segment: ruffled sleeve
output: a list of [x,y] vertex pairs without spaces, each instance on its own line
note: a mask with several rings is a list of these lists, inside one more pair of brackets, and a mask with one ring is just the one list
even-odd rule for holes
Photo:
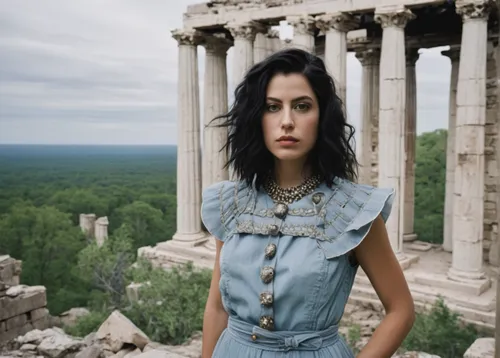
[[395,193],[394,189],[390,188],[378,188],[366,185],[350,183],[348,188],[339,188],[345,190],[345,195],[349,198],[344,205],[338,206],[336,210],[332,208],[332,214],[341,219],[345,223],[343,230],[338,230],[333,226],[326,232],[330,235],[330,239],[322,243],[327,254],[327,258],[334,258],[345,254],[357,247],[368,234],[375,219],[379,216],[386,222],[391,212]]
[[224,241],[234,231],[236,224],[236,219],[238,208],[239,185],[235,182],[229,181],[223,181],[212,185],[203,190],[202,197],[201,218],[204,225],[210,234],[219,240]]

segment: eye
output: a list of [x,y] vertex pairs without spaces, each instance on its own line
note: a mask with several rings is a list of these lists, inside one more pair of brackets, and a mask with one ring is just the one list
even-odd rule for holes
[[309,110],[311,106],[307,103],[299,103],[294,107],[299,111],[305,111]]
[[274,104],[269,104],[266,106],[266,110],[269,112],[276,112],[280,110],[278,109],[280,109],[278,105]]

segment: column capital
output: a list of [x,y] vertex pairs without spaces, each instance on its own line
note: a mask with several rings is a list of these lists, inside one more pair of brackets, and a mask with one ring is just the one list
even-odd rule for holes
[[382,28],[392,27],[405,28],[408,22],[412,20],[416,17],[410,10],[403,6],[399,5],[395,6],[385,6],[376,8],[375,12],[374,21],[380,24]]
[[257,33],[260,32],[264,33],[265,26],[259,23],[254,21],[239,23],[229,23],[224,27],[229,30],[234,39],[244,39],[253,42],[255,39]]
[[406,51],[406,57],[405,55],[406,62],[406,66],[409,67],[414,67],[419,57],[419,53],[417,48],[407,48]]
[[225,54],[232,45],[232,41],[228,39],[225,33],[218,33],[208,34],[204,33],[202,45],[204,46],[207,53]]
[[279,32],[278,30],[273,29],[269,29],[265,35],[267,38],[274,39],[279,38],[280,33]]
[[315,21],[314,17],[307,15],[298,15],[296,16],[286,16],[286,20],[294,29],[294,34],[307,35],[314,35],[315,25]]
[[355,57],[359,60],[363,67],[366,66],[378,66],[380,62],[380,50],[378,49],[363,49],[365,50],[360,50],[355,52]]
[[316,26],[323,32],[325,33],[332,28],[338,31],[344,32],[348,32],[353,30],[357,28],[360,22],[353,16],[349,14],[345,13],[338,12],[336,13],[331,13],[320,15],[315,18],[316,22]]
[[491,9],[491,0],[457,0],[455,5],[456,7],[456,13],[461,16],[463,21],[473,20],[478,19],[487,20]]
[[450,58],[451,62],[458,62],[460,59],[460,48],[458,47],[456,48],[450,48],[450,50],[442,51],[441,53],[442,55],[447,57]]
[[192,29],[175,29],[171,31],[172,37],[177,41],[179,46],[181,45],[185,45],[196,46],[200,44],[202,40],[202,34],[197,30],[190,28]]

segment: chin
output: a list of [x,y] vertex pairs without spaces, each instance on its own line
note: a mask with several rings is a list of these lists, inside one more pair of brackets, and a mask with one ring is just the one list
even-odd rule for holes
[[287,151],[288,152],[281,151],[277,151],[273,153],[273,154],[276,159],[280,161],[292,161],[303,160],[307,155],[307,153]]

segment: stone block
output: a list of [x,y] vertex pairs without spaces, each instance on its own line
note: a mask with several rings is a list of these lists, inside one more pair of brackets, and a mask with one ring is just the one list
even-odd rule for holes
[[15,297],[5,296],[0,299],[0,320],[5,320],[9,318],[17,316],[34,310],[40,308],[46,307],[47,303],[46,298],[46,293],[44,287],[43,290],[25,292]]
[[464,354],[464,358],[494,358],[494,351],[495,345],[494,338],[479,338],[472,344]]

